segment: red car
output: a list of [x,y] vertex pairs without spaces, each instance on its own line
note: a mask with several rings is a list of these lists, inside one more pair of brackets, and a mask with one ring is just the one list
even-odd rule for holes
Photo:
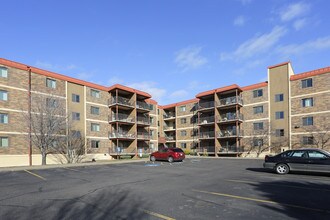
[[155,152],[153,152],[150,156],[150,161],[163,160],[167,161],[171,163],[174,161],[181,161],[185,159],[185,154],[182,149],[178,148],[161,148],[159,151]]

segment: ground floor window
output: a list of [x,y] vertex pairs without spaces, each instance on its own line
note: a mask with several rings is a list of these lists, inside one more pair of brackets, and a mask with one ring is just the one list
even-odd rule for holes
[[0,147],[8,147],[9,146],[9,142],[8,137],[0,137]]

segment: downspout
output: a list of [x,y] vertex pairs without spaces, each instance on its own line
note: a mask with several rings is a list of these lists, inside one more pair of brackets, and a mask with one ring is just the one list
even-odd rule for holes
[[32,119],[31,110],[32,106],[31,105],[32,101],[31,96],[31,69],[30,67],[26,67],[28,68],[28,108],[29,126],[29,166],[32,166]]

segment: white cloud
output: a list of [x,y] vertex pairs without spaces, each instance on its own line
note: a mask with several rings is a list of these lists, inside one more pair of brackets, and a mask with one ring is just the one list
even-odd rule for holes
[[110,85],[110,86],[116,84],[121,84],[125,81],[124,80],[116,76],[115,76],[111,78],[106,82]]
[[277,52],[281,54],[286,56],[295,55],[303,55],[307,53],[316,52],[316,51],[330,49],[330,36],[326,36],[328,37],[319,38],[315,40],[310,41],[300,44],[292,44],[284,46],[279,47],[277,48]]
[[254,37],[248,40],[243,43],[234,51],[230,53],[221,53],[220,58],[222,61],[231,59],[238,60],[251,57],[257,55],[267,52],[272,47],[279,41],[279,39],[285,35],[287,31],[285,27],[275,26],[270,33],[267,33],[257,37]]
[[236,18],[235,19],[233,23],[235,26],[243,26],[245,24],[246,20],[244,17],[245,16],[239,16]]
[[286,7],[282,10],[280,12],[280,17],[282,21],[289,21],[306,14],[310,9],[310,5],[302,2],[298,2],[300,3],[295,3],[290,5]]
[[189,94],[186,90],[178,90],[176,91],[175,91],[172,93],[170,95],[171,98],[180,99],[186,98]]
[[47,70],[56,72],[60,72],[65,71],[77,69],[77,66],[73,64],[70,64],[66,66],[65,65],[61,65],[53,64],[49,62],[45,61],[41,61],[37,60],[35,64],[36,67]]
[[202,49],[202,47],[190,46],[189,47],[182,49],[177,52],[176,53],[175,63],[180,67],[183,68],[183,71],[191,70],[192,69],[196,69],[202,66],[208,62],[208,60],[204,57],[200,55],[200,53]]
[[307,23],[307,19],[303,18],[304,19],[299,19],[294,22],[293,25],[294,29],[298,31],[300,30],[307,25],[308,21]]
[[147,81],[143,82],[133,83],[126,85],[135,89],[137,89],[148,93],[153,97],[151,98],[155,100],[159,103],[163,102],[162,101],[162,99],[166,94],[167,93],[165,89],[159,88],[157,87],[157,83],[155,82],[150,81]]

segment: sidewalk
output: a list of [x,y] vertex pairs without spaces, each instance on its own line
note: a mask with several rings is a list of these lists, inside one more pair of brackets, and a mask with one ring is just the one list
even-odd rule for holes
[[149,158],[142,158],[140,159],[131,159],[111,160],[101,160],[94,162],[89,162],[70,164],[62,164],[42,165],[25,166],[5,167],[0,167],[0,172],[16,171],[27,170],[35,170],[48,169],[66,167],[73,167],[92,166],[104,165],[113,164],[134,163],[137,162],[145,162],[149,161]]

